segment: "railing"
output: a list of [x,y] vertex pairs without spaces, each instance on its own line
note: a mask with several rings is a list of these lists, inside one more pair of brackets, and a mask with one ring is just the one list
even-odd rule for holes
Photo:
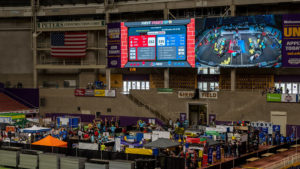
[[296,154],[294,155],[293,155],[283,159],[270,164],[270,166],[266,167],[263,168],[265,169],[278,169],[283,168],[289,166],[290,166],[295,163],[300,162],[300,154]]
[[153,114],[159,119],[166,123],[168,122],[166,121],[168,121],[166,117],[161,114],[161,113],[156,110],[155,110],[148,105],[145,104],[141,102],[141,101],[131,94],[129,94],[127,95],[129,99],[135,103],[137,105],[143,107],[148,110]]

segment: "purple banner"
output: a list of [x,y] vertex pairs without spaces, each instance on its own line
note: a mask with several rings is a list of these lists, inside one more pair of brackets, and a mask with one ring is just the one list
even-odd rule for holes
[[121,63],[121,39],[120,34],[121,32],[120,23],[111,23],[107,24],[107,32],[108,30],[107,37],[107,43],[108,47],[107,52],[108,61],[107,63],[107,67],[112,68],[120,68],[121,64],[120,61]]
[[282,52],[283,59],[282,61],[283,67],[300,67],[300,15],[283,15],[283,38],[282,47],[283,45]]
[[188,118],[186,116],[188,115],[185,113],[180,113],[180,121],[184,121]]

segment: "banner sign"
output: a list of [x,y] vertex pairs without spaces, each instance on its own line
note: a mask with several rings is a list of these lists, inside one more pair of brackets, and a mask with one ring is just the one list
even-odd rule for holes
[[280,94],[268,93],[267,96],[267,101],[270,102],[288,102],[292,103],[299,102],[299,95],[293,94]]
[[218,96],[217,92],[200,92],[199,95],[200,98],[203,99],[217,99],[218,97]]
[[184,122],[187,118],[187,114],[185,113],[180,113],[180,121]]
[[210,147],[208,150],[208,163],[211,164],[213,163],[213,148]]
[[294,94],[282,94],[281,101],[282,102],[298,102],[298,95]]
[[107,51],[107,55],[108,63],[107,67],[112,68],[119,68],[121,65],[121,27],[120,28],[121,24],[119,23],[108,23],[107,26],[107,44],[108,46]]
[[75,96],[85,96],[85,91],[87,90],[83,89],[75,89]]
[[0,117],[0,123],[12,123],[12,117]]
[[105,97],[105,90],[101,90],[97,89],[95,90],[94,91],[94,96],[101,97]]
[[103,20],[92,20],[90,21],[65,21],[47,22],[38,22],[37,24],[38,30],[53,29],[70,28],[83,28],[94,27],[99,29],[99,27],[105,26],[105,21]]
[[203,162],[202,163],[203,167],[206,167],[208,164],[208,155],[207,154],[203,154]]
[[98,150],[98,144],[92,143],[87,143],[79,142],[79,146],[78,147],[79,149],[94,150]]
[[267,101],[270,102],[281,102],[281,94],[276,94],[268,93],[267,96]]
[[282,59],[282,63],[283,67],[300,67],[300,15],[283,15],[283,36],[282,47],[283,45],[282,53],[283,57]]
[[221,160],[221,149],[219,144],[216,148],[216,158],[217,160]]
[[273,132],[280,132],[280,125],[273,125]]
[[195,93],[194,91],[178,91],[178,98],[190,99],[194,97]]
[[32,114],[39,113],[39,109],[28,109],[30,110],[25,110],[13,111],[5,112],[7,111],[3,112],[0,112],[0,116],[2,114],[10,113],[14,113],[27,114]]
[[116,92],[115,90],[111,90],[97,89],[93,90],[95,89],[75,89],[74,93],[76,97],[77,96],[89,96],[94,97],[92,96],[99,97],[116,97]]

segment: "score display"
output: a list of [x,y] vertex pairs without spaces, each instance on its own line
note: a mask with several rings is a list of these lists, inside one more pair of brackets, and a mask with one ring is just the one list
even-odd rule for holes
[[[194,52],[194,44],[188,44],[188,42],[194,43],[194,36],[191,32],[190,38],[187,34],[189,29],[194,28],[194,25],[188,25],[192,21],[188,19],[189,20],[159,21],[135,22],[125,22],[123,27],[121,26],[122,31],[123,35],[120,36],[123,37],[122,42],[121,67],[193,67],[194,55],[188,55],[188,45]],[[192,39],[192,41],[188,41],[188,39]]]

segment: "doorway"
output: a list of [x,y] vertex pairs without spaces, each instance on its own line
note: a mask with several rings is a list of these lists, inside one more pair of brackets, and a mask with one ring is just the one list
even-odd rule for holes
[[286,132],[287,116],[287,112],[273,111],[271,111],[271,121],[273,124],[274,125],[280,125],[280,133],[284,136],[286,136]]
[[189,104],[189,122],[190,126],[201,125],[207,125],[207,105],[205,104]]

